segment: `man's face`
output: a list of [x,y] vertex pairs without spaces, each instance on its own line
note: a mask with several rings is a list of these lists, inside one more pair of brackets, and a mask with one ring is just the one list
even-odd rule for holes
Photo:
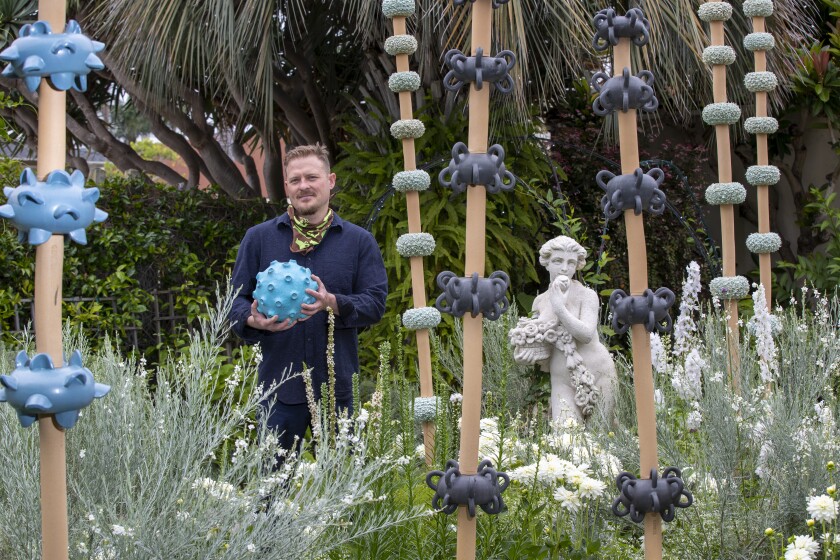
[[565,276],[572,278],[577,270],[578,260],[578,253],[555,250],[552,254],[550,259],[546,267],[549,273],[551,282],[559,275]]
[[329,173],[323,162],[317,156],[305,156],[293,160],[287,164],[285,185],[286,189],[286,194],[295,210],[298,217],[304,217],[317,220],[323,218],[327,211],[331,191],[335,184],[336,177],[334,173]]

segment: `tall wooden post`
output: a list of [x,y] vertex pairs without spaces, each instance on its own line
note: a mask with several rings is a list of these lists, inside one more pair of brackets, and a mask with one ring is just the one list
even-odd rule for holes
[[[62,560],[68,558],[68,532],[65,433],[54,421],[54,415],[39,416],[42,541],[43,560]],[[34,295],[36,348],[38,353],[48,353],[56,367],[63,366],[62,321],[62,280],[64,253],[64,236],[53,234],[48,241],[38,246],[36,250],[35,289]],[[50,171],[65,169],[66,137],[66,92],[53,89],[45,78],[39,87],[38,150],[37,177],[42,181]],[[61,0],[41,0],[39,4],[39,18],[48,22],[53,29],[63,30],[66,19],[66,3]]]

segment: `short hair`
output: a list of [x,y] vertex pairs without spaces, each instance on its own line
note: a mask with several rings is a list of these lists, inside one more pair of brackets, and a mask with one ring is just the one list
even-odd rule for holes
[[586,249],[575,240],[565,235],[560,235],[543,244],[539,251],[539,262],[543,267],[547,267],[552,255],[556,251],[561,251],[569,253],[576,253],[578,258],[577,270],[581,269],[585,266],[587,253]]
[[330,165],[329,152],[326,147],[318,143],[298,146],[286,152],[285,159],[285,164],[287,165],[293,160],[305,157],[313,156],[322,161],[328,173],[330,172]]

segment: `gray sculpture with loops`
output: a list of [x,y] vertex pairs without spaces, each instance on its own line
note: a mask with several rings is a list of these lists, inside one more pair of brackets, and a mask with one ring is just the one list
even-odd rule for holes
[[516,63],[516,57],[514,53],[508,50],[500,51],[495,57],[489,56],[484,56],[483,49],[478,47],[475,56],[467,56],[459,50],[453,49],[447,52],[444,57],[445,64],[451,69],[444,77],[443,84],[448,91],[458,92],[467,82],[474,83],[477,90],[481,90],[485,81],[492,84],[502,93],[509,93],[513,88],[513,80],[509,72]]

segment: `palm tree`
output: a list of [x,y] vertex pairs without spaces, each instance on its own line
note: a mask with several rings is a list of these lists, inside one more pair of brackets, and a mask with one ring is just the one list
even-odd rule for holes
[[[393,58],[382,53],[383,40],[391,34],[390,24],[381,14],[381,0],[204,0],[195,3],[176,0],[101,0],[71,4],[85,31],[108,45],[101,82],[110,104],[129,97],[149,117],[155,135],[183,157],[189,168],[188,184],[193,185],[201,172],[235,196],[258,192],[258,173],[245,151],[250,142],[258,141],[265,151],[265,173],[272,198],[283,196],[277,143],[281,137],[292,143],[321,141],[336,152],[337,124],[348,114],[384,110],[391,121],[399,117],[397,98],[387,88],[387,76],[394,71]],[[515,50],[519,61],[513,72],[517,86],[515,98],[520,115],[528,115],[533,103],[544,109],[563,99],[572,81],[608,64],[591,48],[591,18],[604,4],[582,0],[512,0],[495,11],[493,54],[503,48]],[[699,57],[706,43],[704,27],[696,16],[697,2],[681,0],[639,2],[652,24],[651,47],[641,51],[639,65],[655,73],[657,92],[667,112],[679,123],[694,117],[711,96],[709,69]],[[413,61],[424,82],[414,106],[423,106],[427,95],[433,103],[451,107],[455,96],[441,86],[443,54],[450,48],[469,48],[469,9],[446,1],[418,0],[416,16],[409,19],[410,30],[420,43]],[[779,1],[771,25],[779,45],[771,55],[770,64],[784,80],[796,63],[788,56],[791,48],[804,44],[816,32],[814,1]],[[734,74],[746,72],[751,60],[738,40],[749,28],[744,16],[736,14],[728,28],[731,43],[740,53]],[[749,98],[733,79],[730,99],[748,104]],[[783,86],[774,100],[782,104],[786,91]],[[236,160],[246,164],[244,176],[235,165]],[[127,155],[122,161],[128,167],[137,163]]]

